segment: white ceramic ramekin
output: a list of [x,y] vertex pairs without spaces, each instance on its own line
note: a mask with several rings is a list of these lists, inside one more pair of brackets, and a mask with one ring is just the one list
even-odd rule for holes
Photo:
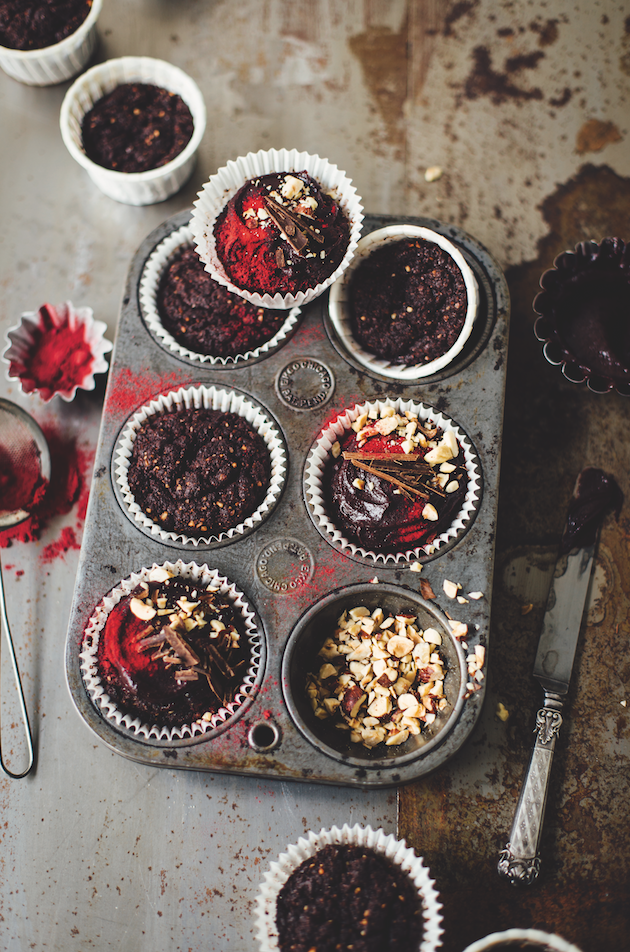
[[423,861],[403,840],[398,840],[391,834],[358,825],[351,827],[345,824],[341,829],[333,826],[330,830],[322,830],[317,834],[311,831],[307,838],[301,837],[296,845],[292,845],[271,864],[270,871],[264,874],[265,880],[260,886],[260,891],[257,898],[256,929],[260,952],[278,952],[279,947],[276,923],[276,902],[280,890],[292,872],[304,861],[326,846],[332,844],[353,845],[367,847],[384,856],[405,871],[417,889],[422,904],[423,920],[423,933],[418,942],[418,952],[434,952],[442,943],[442,907],[437,890],[428,870]]
[[22,51],[0,46],[0,67],[13,78],[25,84],[41,86],[54,85],[72,78],[84,68],[94,52],[97,37],[96,25],[102,6],[102,0],[93,0],[91,9],[87,17],[74,33],[57,43],[41,49]]
[[[132,205],[147,205],[163,201],[179,190],[192,174],[199,145],[205,131],[206,111],[204,100],[196,83],[178,67],[160,60],[146,57],[122,57],[94,66],[75,81],[67,92],[61,107],[60,124],[63,141],[71,155],[87,172],[100,190],[117,201]],[[191,111],[194,127],[191,139],[179,155],[163,166],[143,172],[126,173],[104,168],[87,157],[82,144],[81,127],[84,116],[98,100],[121,84],[134,82],[152,84],[180,95]]]
[[[249,153],[230,162],[216,172],[204,186],[195,203],[191,223],[197,251],[213,278],[221,284],[259,307],[290,308],[303,305],[315,298],[336,281],[349,265],[359,240],[363,219],[363,208],[354,186],[344,172],[324,158],[304,152],[282,149]],[[341,264],[327,279],[314,287],[294,294],[260,294],[237,287],[229,279],[217,254],[214,227],[217,218],[227,203],[246,182],[253,178],[271,173],[296,172],[305,171],[323,187],[323,191],[333,195],[350,223],[350,240]]]
[[[478,309],[479,293],[476,279],[472,270],[457,247],[440,233],[427,228],[405,224],[387,226],[370,233],[359,241],[354,258],[345,272],[331,288],[329,299],[329,315],[334,328],[346,352],[367,369],[394,380],[411,381],[432,375],[448,366],[462,350],[471,333]],[[425,364],[408,366],[401,364],[394,364],[365,350],[353,336],[349,303],[349,286],[357,267],[378,248],[409,238],[421,238],[438,246],[453,258],[461,272],[465,283],[468,302],[465,321],[457,340],[444,354]]]
[[534,929],[510,929],[505,931],[491,934],[474,942],[466,948],[463,952],[490,952],[490,950],[498,948],[503,949],[513,947],[514,951],[538,948],[543,952],[581,952],[576,946],[556,935]]

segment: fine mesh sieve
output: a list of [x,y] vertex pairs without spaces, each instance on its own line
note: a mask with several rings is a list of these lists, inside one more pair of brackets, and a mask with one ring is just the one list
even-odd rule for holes
[[[12,528],[29,517],[30,508],[43,493],[50,478],[51,466],[49,450],[43,433],[31,416],[11,401],[0,399],[0,531]],[[32,737],[16,656],[7,615],[1,565],[0,563],[0,622],[6,638],[13,669],[28,752],[28,766],[20,773],[11,772],[3,760],[0,728],[0,764],[7,775],[15,780],[27,775],[32,768],[34,757]]]

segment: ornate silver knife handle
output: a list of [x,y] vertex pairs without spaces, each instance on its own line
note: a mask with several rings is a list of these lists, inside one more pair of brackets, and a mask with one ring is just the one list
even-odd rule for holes
[[509,841],[501,852],[498,867],[499,874],[514,885],[529,885],[538,877],[540,865],[539,850],[555,744],[562,722],[561,712],[563,703],[560,695],[545,691],[544,708],[537,712],[535,732],[536,738],[518,801]]

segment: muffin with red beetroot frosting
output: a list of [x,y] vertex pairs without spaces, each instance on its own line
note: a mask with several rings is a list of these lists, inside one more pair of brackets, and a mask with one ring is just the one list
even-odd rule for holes
[[458,537],[468,526],[478,507],[480,483],[478,462],[466,435],[448,418],[411,401],[387,400],[353,407],[327,427],[311,451],[306,470],[306,488],[310,513],[317,526],[333,545],[346,553],[383,561],[413,559],[432,553],[441,545]]
[[320,185],[305,170],[294,173],[273,173],[249,180],[228,203],[216,222],[214,229],[218,255],[230,280],[242,289],[263,294],[294,294],[320,284],[334,272],[342,262],[349,244],[350,228],[348,220],[334,198],[323,191]]
[[206,566],[177,562],[145,568],[119,583],[96,608],[86,628],[81,653],[83,677],[89,694],[100,711],[117,725],[148,737],[172,738],[202,734],[228,719],[242,706],[255,681],[260,654],[260,643],[252,611],[233,584]]
[[320,294],[338,278],[349,264],[359,239],[364,212],[350,179],[335,166],[319,156],[293,150],[270,150],[246,155],[218,170],[205,185],[194,204],[191,226],[199,254],[210,274],[220,283],[255,304],[270,307],[291,308],[307,302]]

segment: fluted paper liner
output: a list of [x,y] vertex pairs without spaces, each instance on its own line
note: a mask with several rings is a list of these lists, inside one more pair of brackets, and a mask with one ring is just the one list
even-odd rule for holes
[[[178,542],[192,547],[226,541],[240,536],[259,525],[271,512],[279,500],[285,483],[287,467],[287,450],[279,429],[266,410],[255,403],[245,394],[212,386],[196,386],[163,393],[134,413],[124,427],[114,450],[114,467],[116,482],[122,496],[123,508],[131,519],[165,543]],[[226,531],[218,534],[199,537],[189,537],[177,532],[164,530],[146,515],[135,500],[128,482],[128,470],[136,435],[143,423],[153,415],[179,410],[201,408],[238,414],[248,421],[263,439],[269,452],[271,474],[266,496],[255,511],[240,523]]]
[[433,880],[422,859],[405,842],[385,833],[382,829],[374,830],[369,826],[362,827],[358,824],[352,827],[345,825],[341,828],[334,826],[329,830],[322,829],[319,833],[309,832],[307,837],[300,837],[297,844],[289,846],[286,853],[280,854],[277,862],[272,862],[269,871],[264,874],[264,882],[260,884],[256,914],[256,931],[260,952],[278,952],[279,946],[276,922],[276,903],[279,892],[293,871],[305,860],[327,845],[338,844],[367,847],[383,855],[406,872],[417,890],[421,901],[423,914],[423,933],[418,945],[418,952],[434,952],[442,943],[442,906]]
[[[160,566],[156,563],[131,574],[108,593],[96,607],[84,631],[81,650],[79,654],[82,677],[91,700],[105,718],[112,721],[118,729],[124,729],[139,738],[152,739],[167,743],[189,737],[193,739],[212,731],[234,716],[254,690],[260,666],[261,642],[254,615],[243,593],[228,579],[206,565],[179,560],[175,563],[167,562]],[[234,700],[214,713],[209,721],[199,720],[176,727],[143,723],[140,716],[125,712],[111,700],[101,680],[98,668],[98,647],[100,635],[113,608],[141,582],[147,580],[152,570],[160,567],[190,579],[201,586],[210,586],[233,604],[240,612],[251,651],[250,665],[235,695]]]
[[109,369],[105,354],[111,351],[114,345],[104,337],[107,327],[105,322],[94,320],[92,307],[75,308],[70,300],[54,307],[48,305],[48,313],[55,326],[61,326],[67,322],[69,329],[73,331],[83,324],[85,342],[90,349],[93,359],[92,364],[87,373],[67,390],[52,390],[38,387],[36,381],[29,375],[29,368],[32,357],[38,346],[38,338],[42,332],[42,319],[39,311],[23,313],[19,324],[9,329],[6,336],[10,346],[1,355],[9,364],[7,375],[9,380],[17,378],[24,393],[37,392],[43,401],[47,402],[57,395],[67,402],[72,402],[78,389],[90,391],[95,388],[94,374],[104,373]]
[[[354,258],[345,273],[331,288],[329,300],[329,313],[331,321],[341,343],[348,353],[369,371],[395,380],[411,381],[427,377],[447,367],[462,350],[471,333],[478,310],[479,298],[478,286],[473,272],[458,248],[442,235],[427,228],[404,224],[384,227],[367,235],[359,241]],[[465,321],[457,340],[444,354],[425,364],[410,365],[396,364],[378,357],[363,348],[353,335],[349,301],[349,287],[357,267],[377,249],[386,245],[399,242],[407,238],[420,238],[433,243],[448,253],[458,266],[464,279],[467,295],[467,311]]]
[[493,949],[504,950],[513,946],[514,952],[535,946],[539,947],[542,952],[581,952],[576,946],[557,935],[548,933],[537,929],[526,929],[514,928],[500,932],[496,932],[474,942],[465,948],[464,952],[489,952]]
[[176,255],[188,247],[193,247],[193,234],[190,225],[185,225],[168,236],[158,245],[144,266],[139,287],[139,296],[143,316],[149,330],[158,341],[176,355],[201,364],[206,364],[217,368],[255,360],[276,350],[284,343],[297,324],[301,314],[300,308],[294,307],[289,311],[283,324],[274,335],[258,347],[241,354],[226,356],[215,356],[192,351],[176,340],[163,325],[157,305],[157,297],[163,273]]
[[[468,528],[480,504],[481,492],[481,472],[478,458],[468,437],[452,420],[434,409],[413,401],[388,399],[357,405],[347,410],[326,426],[311,449],[306,463],[304,481],[309,514],[320,531],[333,547],[347,555],[379,563],[402,563],[415,561],[427,555],[432,555],[440,548],[453,541]],[[468,480],[467,490],[460,509],[447,529],[438,534],[432,542],[399,552],[375,552],[350,541],[333,521],[327,509],[323,482],[332,447],[336,441],[341,441],[361,414],[375,410],[379,412],[385,407],[393,407],[397,413],[403,414],[407,410],[417,414],[421,421],[430,420],[445,431],[452,431],[463,451]]]
[[[211,276],[230,290],[240,295],[255,305],[273,308],[290,308],[303,305],[317,297],[337,279],[348,266],[357,246],[363,220],[363,209],[355,188],[344,172],[324,158],[295,150],[280,149],[249,153],[230,162],[216,172],[204,186],[195,203],[191,224],[197,250]],[[350,223],[350,241],[343,260],[334,272],[324,281],[310,289],[292,294],[261,294],[240,288],[233,284],[226,273],[216,251],[214,227],[217,218],[227,203],[245,183],[251,179],[274,172],[278,173],[305,171],[335,198]]]
[[[98,188],[111,198],[129,205],[145,205],[163,201],[180,189],[192,174],[199,145],[205,131],[206,111],[204,99],[196,83],[183,71],[170,63],[149,57],[134,57],[130,56],[108,60],[89,69],[72,84],[63,100],[60,113],[60,127],[63,141],[70,154],[88,173]],[[192,137],[179,155],[166,164],[144,172],[126,173],[102,167],[88,158],[83,148],[81,128],[84,116],[98,100],[121,84],[134,82],[153,84],[179,95],[190,109],[194,124]]]

